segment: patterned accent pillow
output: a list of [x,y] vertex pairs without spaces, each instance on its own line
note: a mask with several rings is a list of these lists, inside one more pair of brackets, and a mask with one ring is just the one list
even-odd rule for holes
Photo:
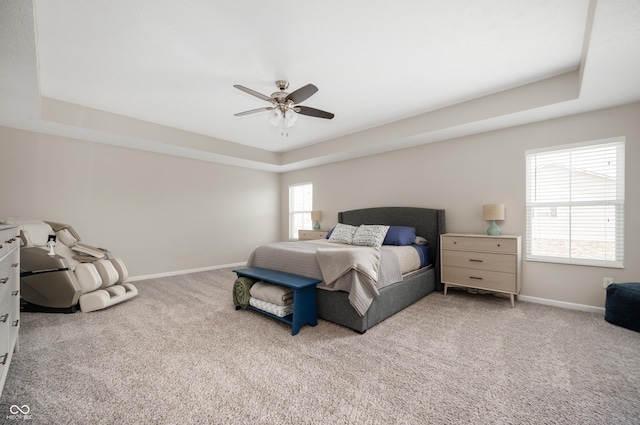
[[360,225],[357,229],[352,242],[353,245],[380,247],[385,238],[390,226],[382,225]]
[[328,240],[329,242],[338,243],[351,244],[355,233],[358,228],[354,226],[338,223],[333,230]]

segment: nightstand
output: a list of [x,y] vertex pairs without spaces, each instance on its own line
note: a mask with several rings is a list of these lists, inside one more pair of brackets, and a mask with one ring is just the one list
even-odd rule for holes
[[441,272],[444,285],[444,292],[446,296],[448,286],[468,287],[509,294],[512,306],[515,306],[515,296],[519,293],[521,285],[521,236],[511,235],[490,236],[486,235],[448,233],[441,235]]
[[328,233],[328,230],[299,230],[298,233],[298,239],[301,240],[305,240],[324,239]]

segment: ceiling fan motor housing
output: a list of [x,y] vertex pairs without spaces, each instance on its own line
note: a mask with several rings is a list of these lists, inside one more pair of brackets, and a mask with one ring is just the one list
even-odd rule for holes
[[285,103],[285,101],[289,93],[288,93],[284,91],[279,91],[281,92],[275,92],[271,94],[272,100],[276,102],[277,103]]
[[282,91],[286,90],[288,88],[289,84],[289,82],[285,80],[278,80],[275,82],[277,87]]
[[281,106],[287,103],[286,99],[289,93],[285,91],[289,85],[288,81],[284,80],[276,80],[276,86],[281,90],[271,94],[272,101],[276,104]]

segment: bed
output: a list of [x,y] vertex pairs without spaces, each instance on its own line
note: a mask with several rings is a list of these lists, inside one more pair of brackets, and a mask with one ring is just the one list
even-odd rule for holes
[[[355,226],[366,225],[381,225],[414,227],[417,235],[427,239],[430,258],[429,265],[399,276],[399,281],[380,288],[364,314],[359,313],[353,306],[353,295],[344,291],[323,289],[321,284],[316,290],[318,318],[338,324],[362,333],[435,290],[441,290],[439,255],[439,246],[440,234],[445,233],[445,210],[411,207],[377,207],[342,212],[338,213],[338,223]],[[307,268],[305,261],[297,261],[302,242],[279,242],[277,247],[284,251],[268,254],[262,254],[261,246],[255,249],[248,261],[248,265],[262,267],[317,278],[317,273],[310,264]],[[303,247],[302,250],[316,249]],[[322,246],[318,240],[318,247]]]

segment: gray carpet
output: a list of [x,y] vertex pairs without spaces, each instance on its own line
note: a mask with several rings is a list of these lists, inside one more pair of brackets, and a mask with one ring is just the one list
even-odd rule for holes
[[[203,424],[348,424],[640,424],[640,334],[606,323],[601,315],[518,302],[513,310],[507,300],[489,295],[472,295],[457,291],[432,294],[361,335],[323,320],[315,327],[305,326],[295,338],[285,324],[251,311],[235,311],[230,298],[234,275],[227,269],[138,282],[139,298],[103,311],[69,315],[23,313],[19,352],[14,357],[0,403],[0,422],[42,424]],[[11,405],[29,406],[28,421],[10,413]]]

